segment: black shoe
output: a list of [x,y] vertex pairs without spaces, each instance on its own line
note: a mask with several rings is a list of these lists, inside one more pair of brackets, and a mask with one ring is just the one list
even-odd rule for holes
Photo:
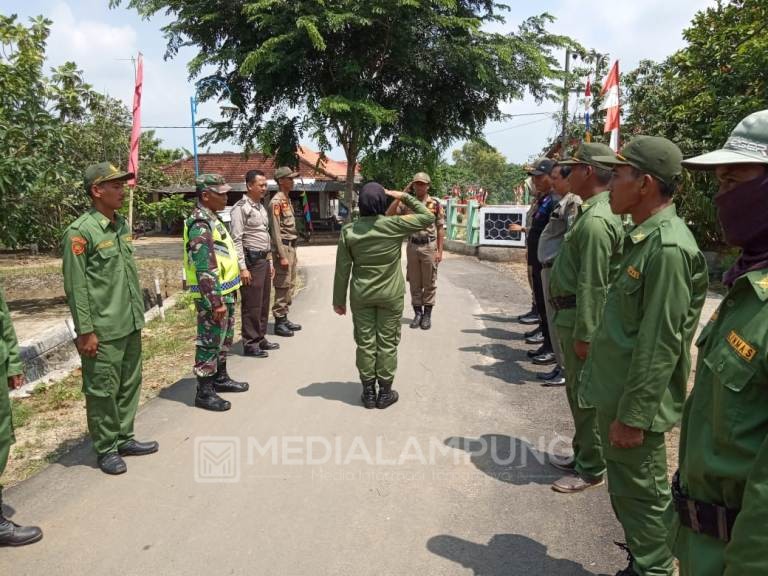
[[290,337],[294,336],[294,332],[290,329],[286,323],[286,317],[279,318],[275,316],[274,323],[274,332],[276,336],[286,337]]
[[42,539],[43,534],[40,528],[31,526],[29,527],[20,526],[0,515],[0,547],[16,547],[31,544],[37,542]]
[[280,344],[270,342],[265,338],[259,342],[259,349],[263,351],[276,350],[280,348]]
[[538,326],[537,326],[533,329],[524,333],[524,338],[529,338],[541,332],[542,329],[540,325]]
[[249,388],[249,384],[246,382],[234,381],[229,375],[227,369],[227,363],[226,359],[219,359],[217,372],[214,378],[214,391],[220,393],[229,393],[246,392]]
[[526,352],[526,353],[529,358],[533,358],[548,351],[544,345],[543,345],[538,348],[539,349],[534,350],[530,350]]
[[127,467],[121,456],[116,452],[112,452],[99,456],[98,461],[99,468],[106,474],[115,475],[119,475],[124,473],[127,471]]
[[151,454],[157,452],[159,449],[159,445],[156,441],[140,442],[133,439],[128,441],[121,446],[118,447],[118,452],[120,456],[139,456]]
[[376,408],[381,409],[385,409],[398,401],[399,397],[398,393],[394,390],[392,390],[392,381],[384,381],[379,378],[379,393],[376,402]]
[[302,326],[298,324],[294,323],[289,320],[287,316],[285,318],[285,323],[289,330],[296,332],[301,330]]
[[536,313],[529,313],[518,317],[518,322],[522,324],[527,325],[540,324],[541,320],[540,316]]
[[244,348],[243,355],[248,357],[265,358],[270,357],[267,351],[260,348]]
[[549,380],[555,378],[559,376],[562,370],[561,366],[557,365],[549,372],[543,373],[537,373],[537,378],[541,380]]
[[540,331],[532,336],[525,339],[525,343],[531,345],[539,345],[544,343],[545,339],[543,332]]
[[0,547],[9,547],[22,546],[34,543],[42,539],[43,534],[40,528],[36,527],[26,527],[16,524],[3,516],[2,511],[2,488],[0,488]]
[[566,385],[566,380],[564,376],[559,375],[551,379],[545,380],[542,384],[543,387],[561,387]]
[[555,364],[557,361],[555,356],[552,351],[547,351],[543,353],[532,358],[532,363],[538,365],[546,365]]
[[361,398],[363,405],[366,409],[372,409],[376,407],[377,400],[376,395],[376,379],[371,379],[373,380],[362,381],[363,392]]
[[409,326],[412,330],[420,327],[423,314],[423,310],[422,306],[413,306],[414,313],[414,317],[412,321]]
[[198,377],[198,382],[197,391],[195,399],[195,406],[204,409],[212,411],[228,411],[231,407],[230,402],[221,398],[214,390],[214,376],[209,376],[205,377]]
[[431,327],[431,318],[432,306],[424,306],[424,313],[421,319],[420,326],[422,330],[429,330]]
[[520,321],[522,318],[532,316],[538,316],[538,312],[535,305],[532,305],[532,306],[531,310],[530,310],[524,314],[517,316],[517,320]]

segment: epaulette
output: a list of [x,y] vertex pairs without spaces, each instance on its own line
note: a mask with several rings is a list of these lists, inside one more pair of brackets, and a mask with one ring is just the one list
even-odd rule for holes
[[668,220],[665,220],[660,223],[659,230],[660,238],[662,246],[679,246],[681,238],[679,232],[675,230],[672,221]]
[[89,214],[87,211],[86,213],[82,214],[66,228],[69,229],[78,230],[84,221],[85,221]]

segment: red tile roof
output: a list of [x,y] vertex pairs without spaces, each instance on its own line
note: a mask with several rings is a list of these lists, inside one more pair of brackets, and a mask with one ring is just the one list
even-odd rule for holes
[[[274,159],[261,153],[253,153],[247,156],[237,152],[197,154],[200,173],[216,173],[222,175],[228,183],[244,181],[246,172],[253,169],[258,169],[264,172],[268,180],[273,178],[276,167]],[[302,177],[328,181],[346,181],[347,162],[333,160],[327,157],[317,165],[321,154],[305,147],[300,147],[298,151],[299,159],[299,172]],[[194,174],[194,159],[190,158],[178,160],[162,169],[168,174],[177,176],[185,172]],[[356,168],[356,181],[360,175],[359,164]]]

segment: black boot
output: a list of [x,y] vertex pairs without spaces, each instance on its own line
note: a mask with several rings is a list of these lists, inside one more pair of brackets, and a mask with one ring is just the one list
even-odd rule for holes
[[232,380],[228,373],[226,360],[219,360],[218,367],[214,382],[214,390],[219,393],[236,392],[246,392],[249,388],[249,384],[246,382],[241,382]]
[[363,404],[366,409],[371,409],[376,407],[376,382],[375,378],[370,380],[362,380],[363,392],[361,398]]
[[410,328],[414,329],[418,328],[421,324],[423,314],[423,310],[422,306],[413,306],[414,314],[414,318],[410,324]]
[[376,407],[380,409],[384,409],[398,401],[399,395],[395,390],[392,390],[393,381],[386,381],[379,379],[379,393],[376,402]]
[[431,315],[433,306],[424,306],[424,313],[420,325],[422,330],[429,330],[431,327]]
[[274,317],[274,332],[276,336],[289,337],[293,337],[294,333],[288,326],[286,322],[287,317]]
[[301,330],[302,326],[298,324],[291,322],[286,315],[285,320],[285,324],[290,330],[295,332]]
[[29,527],[20,526],[5,518],[2,512],[2,491],[0,488],[0,547],[11,546],[22,546],[34,543],[42,539],[43,534],[40,528],[31,526]]
[[231,408],[230,402],[223,399],[217,395],[214,389],[214,384],[215,376],[197,377],[197,393],[195,399],[195,406],[204,409],[214,411],[225,411]]

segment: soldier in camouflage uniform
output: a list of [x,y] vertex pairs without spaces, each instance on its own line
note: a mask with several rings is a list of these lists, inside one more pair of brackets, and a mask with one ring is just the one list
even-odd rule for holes
[[184,235],[185,251],[184,259],[190,290],[196,298],[197,322],[197,334],[194,370],[198,383],[195,405],[201,408],[216,411],[225,411],[231,407],[230,403],[218,396],[217,392],[246,392],[249,387],[248,383],[233,381],[228,374],[226,358],[234,337],[236,291],[240,286],[239,266],[233,240],[216,214],[227,206],[227,193],[230,189],[221,176],[214,174],[203,174],[196,181],[198,204],[185,223]]

